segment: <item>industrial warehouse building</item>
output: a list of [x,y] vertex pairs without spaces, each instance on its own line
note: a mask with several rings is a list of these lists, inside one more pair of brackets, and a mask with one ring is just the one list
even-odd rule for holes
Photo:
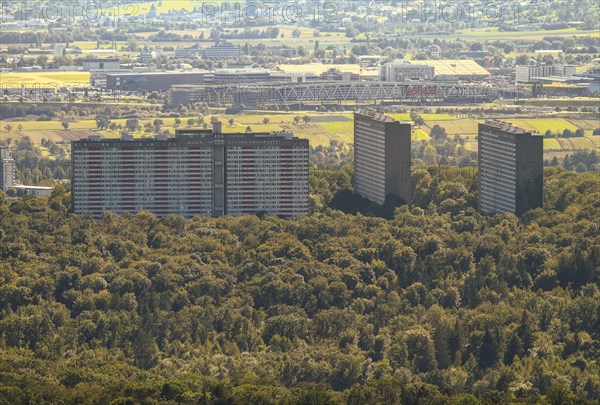
[[185,84],[200,84],[212,79],[213,73],[207,71],[200,70],[196,71],[189,71],[177,72],[173,71],[163,72],[144,72],[122,73],[110,73],[106,74],[106,85],[108,90],[122,91],[129,92],[134,91],[138,92],[167,91],[174,85]]
[[120,63],[119,59],[115,58],[89,58],[82,61],[82,68],[84,71],[101,70],[116,70],[120,68]]

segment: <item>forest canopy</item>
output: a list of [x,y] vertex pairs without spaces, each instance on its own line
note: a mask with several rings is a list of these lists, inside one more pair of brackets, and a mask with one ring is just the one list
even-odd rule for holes
[[262,403],[343,403],[354,404],[377,403],[597,403],[600,399],[600,272],[600,177],[595,173],[571,173],[555,167],[545,169],[545,208],[531,211],[521,218],[510,215],[481,216],[475,211],[475,181],[471,168],[450,168],[444,173],[425,166],[416,168],[414,206],[397,208],[391,219],[349,214],[327,207],[335,194],[351,186],[351,168],[336,171],[311,168],[311,216],[290,220],[267,216],[182,219],[174,216],[159,218],[147,212],[122,216],[106,213],[98,220],[69,213],[70,193],[59,185],[50,198],[27,197],[11,200],[0,192],[0,403]]

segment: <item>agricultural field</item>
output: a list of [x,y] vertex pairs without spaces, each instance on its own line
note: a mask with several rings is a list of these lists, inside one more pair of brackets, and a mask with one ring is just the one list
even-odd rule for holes
[[[526,130],[534,131],[543,134],[548,130],[554,133],[562,133],[566,128],[574,132],[578,129],[582,129],[591,136],[594,129],[600,128],[600,121],[557,118],[544,118],[538,119],[528,118],[526,119],[504,119],[507,121]],[[475,135],[478,131],[478,123],[484,122],[484,120],[468,119],[458,119],[450,120],[433,118],[427,117],[426,114],[422,115],[429,130],[435,125],[439,125],[445,129],[449,135]]]
[[320,123],[320,126],[326,130],[331,133],[337,134],[342,133],[353,133],[354,125],[352,121],[348,122],[334,122]]
[[568,149],[570,144],[573,149],[596,149],[600,148],[600,137],[596,136],[597,137],[584,137],[568,138],[558,139],[564,149]]
[[[351,113],[287,112],[256,112],[245,114],[235,115],[215,114],[204,118],[207,124],[213,115],[223,123],[224,133],[244,132],[248,126],[255,132],[288,131],[300,137],[309,139],[312,146],[327,145],[333,140],[349,143],[353,142],[353,125]],[[0,121],[0,135],[2,139],[29,136],[34,142],[39,144],[42,138],[58,141],[69,141],[82,138],[98,132],[103,136],[114,138],[119,136],[120,131],[97,130],[95,119],[69,121],[69,130],[64,130],[59,120],[49,121]],[[544,150],[556,152],[567,150],[600,148],[600,136],[591,136],[593,129],[599,126],[598,121],[556,118],[546,119],[515,119],[510,121],[519,126],[529,130],[535,130],[542,133],[549,129],[553,132],[561,132],[566,128],[574,131],[579,128],[586,130],[586,137],[549,139],[544,139]],[[477,150],[477,125],[482,120],[464,119],[453,119],[449,114],[422,114],[426,124],[420,127],[413,125],[413,141],[428,140],[431,129],[434,125],[439,125],[446,129],[449,136],[458,135],[466,139],[466,147],[471,150]],[[175,125],[175,118],[160,118],[163,122],[162,128],[174,133]],[[390,114],[396,118],[410,123],[409,114]],[[180,128],[189,128],[186,123],[190,117],[181,117]],[[154,118],[139,119],[141,126],[153,122]],[[125,126],[126,119],[115,119],[111,122]],[[133,135],[139,137],[149,135],[140,129]],[[304,116],[310,117],[309,123],[302,120]],[[6,130],[7,125],[12,126],[10,133]],[[295,117],[299,118],[298,122],[293,121]],[[269,122],[264,123],[265,117]],[[229,119],[234,120],[230,125]]]
[[[101,49],[112,49],[110,43],[106,44],[105,44],[99,48],[97,47],[98,43],[95,41],[77,41],[73,43],[73,45],[81,49],[83,52],[92,50]],[[123,44],[125,43],[120,43]]]
[[562,148],[561,144],[559,143],[558,139],[544,139],[543,144],[544,146],[544,150],[561,150]]
[[575,97],[571,98],[544,98],[522,99],[520,100],[521,104],[526,106],[549,107],[557,107],[568,108],[569,106],[582,107],[586,107],[592,105],[597,105],[599,99],[590,97]]
[[545,134],[548,130],[554,133],[561,132],[568,129],[574,132],[580,127],[565,119],[559,118],[544,118],[542,119],[527,119],[507,120],[515,125],[527,130],[537,131],[538,133]]
[[[289,131],[300,137],[309,139],[312,146],[327,145],[333,140],[349,143],[353,141],[353,123],[351,118],[351,114],[329,114],[311,113],[305,114],[283,113],[282,114],[250,115],[228,116],[222,115],[218,115],[219,119],[224,123],[224,132],[229,132],[244,131],[247,125],[255,132],[262,131]],[[306,115],[310,116],[310,121],[306,123],[301,120],[297,123],[293,122],[296,116],[301,118]],[[236,127],[229,127],[228,120],[233,117]],[[270,119],[267,125],[262,123],[264,118]]]
[[0,86],[4,87],[19,86],[23,84],[27,87],[35,86],[59,86],[84,85],[89,84],[89,72],[14,72],[4,73],[0,73]]
[[477,135],[478,131],[478,123],[482,122],[484,121],[471,119],[453,120],[450,116],[450,120],[437,120],[425,119],[427,130],[429,133],[434,125],[438,125],[445,129],[448,135],[451,136],[457,135],[464,136]]
[[585,130],[589,130],[593,131],[595,129],[600,128],[600,119],[596,119],[598,120],[578,120],[574,121],[570,120],[568,121],[573,123],[579,127]]

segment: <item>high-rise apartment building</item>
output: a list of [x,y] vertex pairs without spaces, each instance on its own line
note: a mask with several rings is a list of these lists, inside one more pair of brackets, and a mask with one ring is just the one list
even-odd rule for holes
[[124,213],[146,210],[161,216],[172,214],[188,217],[255,214],[260,212],[287,217],[294,217],[308,214],[308,163],[309,145],[307,140],[295,138],[290,133],[251,133],[221,134],[219,123],[214,130],[179,130],[174,138],[158,137],[150,139],[135,139],[129,135],[118,139],[104,139],[93,137],[72,143],[73,178],[72,183],[74,212],[98,216],[105,211]]
[[479,211],[483,213],[512,213],[520,215],[531,209],[543,207],[543,137],[538,134],[523,130],[508,123],[497,121],[487,121],[479,125],[478,160]]
[[355,180],[354,184],[355,192],[368,199],[382,205],[388,195],[394,195],[403,199],[406,203],[410,204],[412,195],[411,174],[411,123],[402,123],[382,113],[370,110],[362,110],[354,114],[354,158]]
[[8,147],[0,146],[0,191],[6,191],[10,188],[14,187],[15,183],[14,180],[14,176],[15,164],[13,159],[11,150]]

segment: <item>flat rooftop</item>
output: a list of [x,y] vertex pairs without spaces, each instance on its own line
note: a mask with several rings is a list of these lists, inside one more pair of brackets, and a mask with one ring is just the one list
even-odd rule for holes
[[343,73],[350,73],[359,74],[363,76],[371,76],[375,77],[380,75],[378,70],[370,70],[364,69],[358,64],[332,64],[310,63],[308,64],[281,64],[277,65],[278,69],[286,73],[293,73],[300,74],[304,73],[309,74],[319,75],[326,72],[332,68],[337,69]]
[[517,135],[522,135],[529,134],[533,136],[539,136],[540,134],[530,131],[525,130],[510,123],[502,121],[496,120],[486,120],[484,125],[490,126],[509,133]]
[[433,60],[419,61],[419,63],[428,64],[426,65],[434,66],[436,76],[443,75],[449,75],[451,76],[456,75],[463,76],[467,75],[486,76],[490,76],[489,72],[473,60],[468,60]]
[[119,62],[119,59],[117,58],[85,58],[87,59],[83,59],[82,62]]
[[201,74],[212,74],[213,72],[206,70],[192,70],[188,71],[134,71],[123,73],[112,73],[108,75],[115,76],[115,75],[122,76],[137,76],[142,75],[147,76],[174,75],[178,75]]
[[431,66],[428,62],[430,61],[420,60],[399,59],[396,59],[392,62],[385,65],[400,65],[405,66],[403,65],[410,66]]
[[474,61],[466,59],[454,60],[418,60],[396,59],[390,64],[395,65],[418,66],[433,66],[436,76],[489,76],[490,74],[487,70]]
[[364,110],[359,110],[355,113],[362,115],[367,116],[375,120],[382,122],[400,122],[392,118],[381,112],[369,109],[362,109]]
[[271,71],[267,69],[257,68],[223,68],[214,70],[215,75],[216,74],[267,74],[271,73]]
[[293,140],[302,139],[293,135],[293,133],[284,131],[262,132],[248,132],[226,133],[221,133],[215,132],[211,129],[182,129],[176,131],[175,136],[158,135],[151,137],[143,137],[135,138],[129,134],[124,134],[117,138],[106,138],[100,135],[92,135],[73,142],[74,143],[91,141],[92,142],[105,142],[118,143],[126,141],[149,142],[160,141],[164,142],[169,141],[174,141],[178,139],[200,138],[216,136],[221,136],[231,138],[239,137],[262,138],[273,138]]

